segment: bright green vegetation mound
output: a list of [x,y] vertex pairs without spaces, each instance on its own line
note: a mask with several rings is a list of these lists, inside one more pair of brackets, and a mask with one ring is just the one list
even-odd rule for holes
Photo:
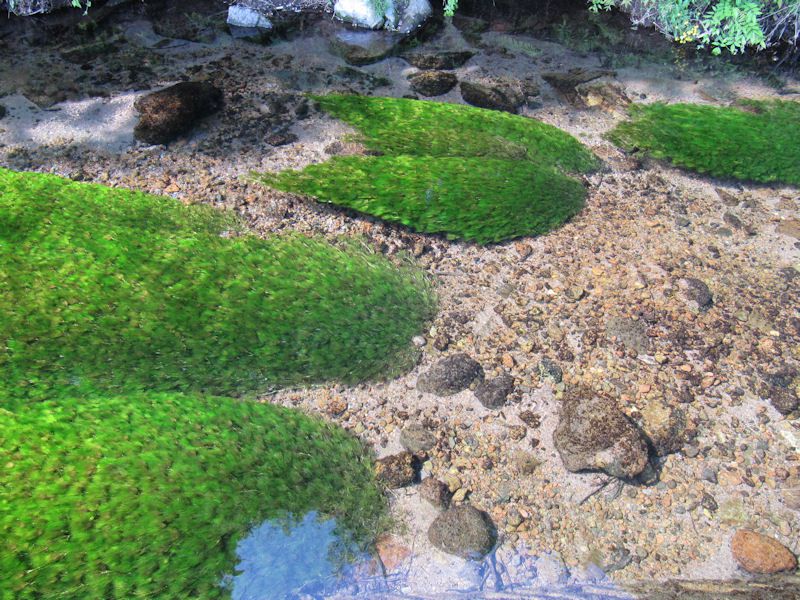
[[362,445],[343,431],[290,409],[222,398],[163,394],[35,402],[14,413],[0,408],[0,539],[0,598],[35,599],[223,598],[230,594],[219,587],[223,576],[234,573],[237,542],[264,520],[313,510],[337,519],[337,530],[345,546],[362,544],[382,526],[386,505]]
[[589,172],[598,166],[597,158],[567,133],[544,123],[516,115],[460,105],[404,99],[338,95],[315,97],[323,109],[359,129],[366,147],[384,156],[337,158],[323,165],[313,165],[302,171],[260,175],[260,180],[276,189],[305,194],[393,222],[399,222],[421,232],[435,233],[485,244],[522,236],[541,234],[564,222],[581,209],[585,193],[580,183],[568,174]]
[[336,198],[336,203],[389,221],[398,222],[426,233],[446,233],[482,243],[501,241],[508,238],[545,233],[581,209],[585,192],[580,182],[550,169],[542,169],[529,162],[504,159],[450,157],[384,156],[367,159],[351,156],[335,158],[328,162],[309,166],[305,170],[262,176],[265,183],[320,198]]
[[88,395],[117,395],[133,391],[199,391],[224,395],[238,395],[283,385],[335,380],[350,382],[391,374],[410,365],[413,355],[410,340],[433,314],[431,290],[418,270],[398,265],[353,243],[335,246],[323,240],[296,236],[277,236],[265,239],[241,233],[235,218],[210,208],[184,206],[170,199],[72,182],[54,176],[0,172],[0,407],[25,398],[78,397]]
[[677,166],[719,177],[728,177],[765,183],[776,182],[800,185],[800,103],[789,101],[762,102],[748,101],[740,106],[727,108],[688,104],[666,104],[635,105],[631,108],[632,120],[621,124],[611,132],[609,138],[627,149],[643,149],[659,159],[667,159]]

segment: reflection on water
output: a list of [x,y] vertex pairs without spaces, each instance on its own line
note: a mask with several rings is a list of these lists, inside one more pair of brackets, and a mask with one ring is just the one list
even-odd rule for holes
[[398,568],[389,574],[384,573],[378,561],[364,554],[354,555],[352,547],[339,538],[335,520],[323,518],[313,511],[301,518],[289,518],[279,522],[265,522],[255,527],[238,545],[236,551],[238,562],[235,573],[224,578],[222,585],[230,590],[233,600],[312,599],[321,598],[391,598],[395,599],[454,598],[516,598],[578,600],[621,600],[635,597],[613,586],[601,569],[592,565],[578,572],[571,572],[556,555],[535,556],[521,548],[501,548],[482,561],[468,561],[429,550],[423,555],[414,553]]

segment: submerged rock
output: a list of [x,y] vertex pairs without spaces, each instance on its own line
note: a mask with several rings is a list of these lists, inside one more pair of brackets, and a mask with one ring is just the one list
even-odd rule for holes
[[450,508],[439,514],[428,529],[428,538],[432,545],[447,553],[467,559],[480,560],[493,549],[497,541],[497,534],[496,529],[488,514],[469,505],[464,505]]
[[642,427],[655,452],[659,456],[664,456],[676,452],[682,448],[686,440],[686,416],[683,410],[669,405],[661,400],[656,399],[649,402],[641,412],[642,422]]
[[333,11],[336,18],[359,27],[370,29],[384,28],[388,30],[409,33],[413,31],[432,15],[432,9],[429,0],[386,0],[385,9],[381,10],[372,0],[335,0],[333,7]]
[[567,395],[562,405],[559,422],[554,432],[553,439],[565,467],[568,471],[599,470],[618,478],[633,478],[640,474],[648,464],[648,451],[646,442],[633,423],[620,411],[612,400],[596,395],[589,390],[581,389]]
[[473,82],[461,81],[460,88],[462,97],[467,103],[480,108],[516,113],[524,101],[522,95],[517,93],[507,86],[492,86]]
[[691,310],[695,312],[702,312],[708,310],[713,304],[713,297],[709,288],[704,282],[696,278],[682,278],[676,283],[679,291],[678,296],[687,306]]
[[385,457],[376,461],[376,474],[379,480],[383,481],[389,488],[394,489],[411,485],[417,481],[420,468],[420,462],[418,458],[410,452],[406,451],[398,454]]
[[405,449],[411,452],[425,452],[433,448],[436,443],[436,438],[432,432],[421,425],[417,423],[411,423],[402,429],[400,433],[400,443]]
[[577,68],[564,72],[550,72],[542,73],[542,78],[549,84],[571,104],[580,108],[586,107],[584,101],[576,88],[582,84],[584,84],[604,76],[614,75],[613,71]]
[[447,485],[443,482],[432,477],[428,477],[422,481],[419,487],[420,496],[434,507],[440,509],[445,509],[449,506],[452,495]]
[[650,340],[647,334],[647,325],[642,321],[624,317],[611,317],[606,324],[606,333],[608,338],[614,338],[625,346],[628,350],[632,350],[640,354],[646,354],[650,348]]
[[439,396],[449,396],[465,390],[475,381],[482,381],[484,377],[483,370],[479,363],[465,354],[459,353],[447,357],[440,360],[431,367],[429,371],[419,376],[417,383],[417,389],[424,393],[430,393]]
[[491,409],[497,409],[505,405],[507,400],[508,395],[512,393],[514,389],[514,381],[513,377],[507,374],[503,374],[493,379],[483,382],[476,387],[475,392],[476,397],[484,407]]
[[444,71],[432,70],[424,70],[409,77],[409,81],[411,89],[424,96],[438,96],[446,93],[453,89],[458,81],[455,75]]
[[223,102],[223,92],[208,82],[182,82],[165,89],[147,95],[137,100],[134,105],[141,114],[140,119],[134,130],[134,138],[149,144],[166,144],[192,129],[199,120],[219,110]]
[[344,28],[343,26],[334,27],[329,38],[331,51],[340,56],[350,65],[361,66],[377,62],[396,53],[399,45],[404,40],[404,35],[399,33],[383,31],[361,31]]
[[464,51],[415,52],[404,54],[401,57],[415,67],[422,70],[450,70],[458,68],[464,65],[474,54],[473,52],[466,50]]
[[797,567],[797,560],[790,550],[773,538],[748,530],[738,530],[734,535],[731,541],[731,550],[736,561],[745,571],[755,574],[771,574],[786,571],[794,571]]

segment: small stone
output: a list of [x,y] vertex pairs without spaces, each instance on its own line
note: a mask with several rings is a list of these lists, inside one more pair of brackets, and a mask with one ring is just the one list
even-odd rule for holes
[[527,434],[527,427],[520,425],[516,426],[510,426],[508,430],[509,438],[515,441],[523,440]]
[[449,474],[445,476],[445,482],[449,491],[449,492],[453,493],[462,487],[462,483],[459,477],[453,474]]
[[651,342],[647,334],[647,327],[644,322],[625,317],[611,317],[606,324],[606,334],[608,338],[614,338],[628,349],[636,352],[639,354],[645,354],[649,351]]
[[429,69],[434,70],[452,70],[460,67],[475,54],[470,51],[443,51],[439,52],[417,52],[404,54],[401,57],[418,69],[425,70]]
[[717,483],[717,473],[716,469],[708,467],[704,467],[701,474],[701,479],[709,482],[715,484]]
[[428,372],[419,376],[417,383],[417,389],[424,393],[429,393],[439,396],[447,396],[455,394],[466,389],[475,381],[483,381],[484,375],[482,367],[476,361],[465,354],[461,353],[443,358],[433,365]]
[[514,456],[513,462],[516,469],[521,475],[530,475],[534,474],[542,462],[532,453],[525,451],[519,451]]
[[454,88],[458,81],[455,75],[446,71],[432,70],[425,70],[408,77],[411,89],[424,96],[431,97],[437,96],[445,94]]
[[298,141],[298,136],[290,132],[283,131],[271,134],[266,138],[266,142],[272,146],[277,147],[286,145],[291,144]]
[[767,536],[748,530],[741,529],[736,532],[731,541],[731,549],[736,562],[747,572],[757,574],[771,574],[786,571],[794,571],[797,567],[797,561],[794,555],[784,546],[776,540]]
[[466,488],[462,487],[454,493],[452,498],[452,502],[457,503],[461,503],[465,500],[467,495],[470,491]]
[[700,312],[708,310],[713,304],[713,297],[707,285],[702,281],[696,278],[683,278],[678,281],[677,285],[680,299],[686,304],[689,309],[695,312]]
[[426,343],[425,337],[421,336],[415,336],[412,338],[412,342],[415,346],[420,347],[424,347]]
[[435,446],[436,442],[436,438],[433,433],[420,424],[412,423],[403,428],[400,433],[400,443],[406,450],[413,453],[426,452]]
[[385,483],[390,489],[394,489],[411,485],[417,480],[421,465],[419,460],[413,453],[405,451],[398,454],[385,457],[376,461],[376,476]]
[[412,551],[398,539],[390,535],[383,535],[378,538],[375,543],[376,552],[387,573],[390,573],[398,569],[411,555]]
[[526,410],[519,413],[519,419],[529,427],[535,429],[539,427],[541,423],[541,417],[536,413],[530,410]]
[[560,366],[549,358],[545,357],[541,361],[538,366],[539,373],[542,378],[548,377],[555,383],[560,383],[563,379],[563,372]]
[[491,409],[497,409],[506,404],[508,396],[513,392],[514,386],[514,378],[507,374],[503,374],[493,379],[480,383],[476,388],[474,394],[484,407]]
[[655,451],[658,456],[664,456],[679,451],[686,441],[686,416],[683,410],[670,406],[660,399],[649,401],[641,412],[642,428]]
[[326,412],[331,416],[338,416],[342,414],[346,411],[348,407],[347,402],[340,397],[336,396],[328,402],[326,408]]
[[0,105],[0,119],[4,118],[6,116],[7,112],[6,106]]
[[463,505],[450,508],[439,514],[428,529],[428,538],[433,546],[447,553],[467,559],[480,560],[493,549],[497,541],[497,535],[496,528],[487,514],[469,505]]
[[515,508],[511,508],[506,515],[506,521],[508,525],[514,529],[518,528],[524,521],[524,518],[519,511]]
[[705,492],[704,491],[701,501],[702,507],[712,513],[716,512],[719,508],[718,504],[713,496]]
[[420,496],[434,507],[440,509],[444,509],[448,507],[451,499],[451,493],[445,483],[432,477],[428,477],[422,481],[419,487]]
[[582,287],[578,286],[573,286],[567,289],[566,294],[567,298],[574,302],[577,302],[585,296],[585,291]]

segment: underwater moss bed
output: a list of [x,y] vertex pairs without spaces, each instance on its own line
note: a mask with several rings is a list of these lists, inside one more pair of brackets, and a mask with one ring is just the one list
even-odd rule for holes
[[580,182],[569,175],[590,172],[598,167],[598,160],[572,136],[552,126],[520,116],[468,106],[407,99],[332,95],[314,97],[325,111],[357,128],[366,147],[384,155],[337,158],[320,165],[312,165],[301,171],[287,171],[257,175],[258,180],[275,189],[308,195],[423,232],[486,244],[523,236],[544,233],[567,220],[582,208],[586,192]]
[[0,170],[0,365],[0,406],[8,407],[24,399],[112,395],[141,390],[188,391],[237,396],[284,385],[337,380],[349,382],[391,375],[413,364],[412,339],[432,315],[435,307],[429,285],[416,268],[396,264],[353,242],[334,245],[324,240],[293,235],[262,238],[244,233],[235,217],[207,207],[186,207],[171,199],[69,181],[58,177]]
[[634,105],[630,108],[632,120],[619,124],[609,135],[609,139],[628,150],[642,150],[656,158],[670,161],[674,165],[713,176],[765,183],[778,182],[800,186],[800,103],[791,101],[743,101],[737,106],[723,108],[690,104],[664,104]]
[[363,546],[380,528],[386,513],[385,499],[375,481],[370,461],[360,442],[339,429],[290,409],[223,398],[168,394],[68,399],[32,403],[13,412],[0,408],[0,530],[4,546],[0,556],[0,597],[22,600],[41,598],[91,599],[168,598],[226,598],[231,594],[220,583],[235,570],[237,543],[264,520],[314,511],[336,519],[336,531],[342,553]]

